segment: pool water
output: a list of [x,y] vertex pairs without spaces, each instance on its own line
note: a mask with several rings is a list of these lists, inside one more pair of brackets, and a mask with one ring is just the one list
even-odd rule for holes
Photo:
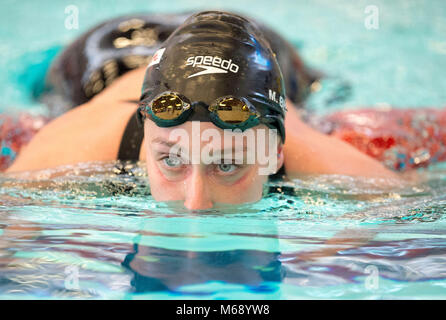
[[[349,299],[446,298],[446,226],[445,222],[446,200],[446,171],[440,167],[426,173],[427,182],[416,186],[407,186],[396,189],[379,187],[379,181],[372,179],[356,179],[340,176],[323,176],[286,182],[271,183],[269,195],[258,203],[241,206],[221,206],[205,212],[188,212],[179,204],[160,204],[152,200],[142,164],[128,169],[128,174],[115,175],[114,163],[90,163],[42,171],[39,181],[30,182],[25,175],[12,178],[3,177],[0,197],[1,233],[0,298],[54,298],[137,299],[148,298],[165,299],[196,298],[213,299],[270,299],[345,298]],[[49,179],[50,173],[59,177]]]
[[[269,183],[270,192],[260,202],[239,206],[221,205],[207,212],[187,212],[180,203],[158,203],[152,200],[143,164],[128,167],[127,174],[119,174],[112,162],[93,162],[41,171],[39,181],[30,181],[25,173],[17,176],[0,176],[0,298],[68,299],[75,298],[111,299],[322,299],[446,299],[446,165],[441,163],[419,171],[425,180],[416,185],[384,187],[379,179],[355,179],[343,176],[319,176]],[[269,2],[215,1],[213,7],[239,11],[266,21],[290,40],[301,52],[306,62],[328,75],[320,90],[309,97],[308,108],[320,114],[342,109],[389,104],[398,107],[444,107],[446,100],[444,72],[446,68],[445,3],[441,1],[374,1],[380,12],[379,30],[367,30],[364,26],[365,8],[370,1],[290,1]],[[34,98],[43,88],[42,82],[47,66],[60,49],[83,31],[109,17],[142,11],[159,12],[206,9],[202,3],[191,1],[131,1],[62,1],[56,2],[4,1],[0,4],[1,26],[0,75],[1,111],[24,110],[44,114],[45,106]],[[79,7],[79,30],[68,30],[64,27],[65,7],[72,4]],[[38,16],[37,6],[48,8]]]
[[[237,11],[264,21],[284,36],[299,49],[304,59],[309,65],[322,71],[331,77],[321,92],[310,99],[308,108],[328,110],[368,106],[386,103],[396,107],[418,107],[423,106],[444,107],[446,99],[446,80],[443,76],[446,63],[446,24],[444,20],[446,13],[446,4],[441,0],[398,0],[392,1],[346,0],[334,1],[326,0],[304,1],[285,0],[269,1],[247,0],[242,2],[234,0],[212,1],[212,8]],[[42,89],[42,78],[49,62],[59,50],[89,28],[111,17],[142,12],[180,12],[209,9],[209,5],[199,0],[146,1],[100,0],[93,2],[87,0],[35,1],[2,0],[0,4],[0,71],[0,91],[1,97],[0,110],[21,109],[44,112],[46,107],[33,99],[34,94]],[[367,29],[364,22],[370,14],[364,10],[372,4],[379,9],[379,29]],[[67,29],[64,24],[69,16],[64,10],[72,4],[78,9],[78,29]],[[335,89],[346,86],[351,89],[346,98],[344,93],[333,96]]]

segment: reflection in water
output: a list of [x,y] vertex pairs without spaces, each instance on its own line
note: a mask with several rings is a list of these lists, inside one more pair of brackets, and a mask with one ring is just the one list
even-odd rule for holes
[[134,244],[134,253],[128,255],[122,265],[132,271],[134,275],[131,283],[136,293],[166,290],[177,291],[180,286],[199,284],[215,281],[247,285],[254,288],[261,288],[264,282],[280,282],[284,276],[284,272],[278,259],[279,253],[272,253],[255,250],[237,250],[202,252],[193,251],[171,250],[154,247],[141,246]]
[[[39,180],[30,181],[27,177],[1,177],[0,202],[0,297],[112,298],[146,297],[151,298],[193,297],[210,298],[361,298],[398,296],[409,297],[420,282],[426,290],[419,293],[427,297],[445,287],[446,271],[446,244],[444,218],[445,181],[442,171],[435,171],[426,183],[415,186],[405,186],[400,189],[378,187],[374,181],[364,181],[338,176],[324,176],[270,184],[270,192],[261,202],[244,206],[221,206],[209,211],[189,212],[177,204],[167,205],[154,202],[150,195],[144,170],[140,167],[117,167],[111,164],[96,163],[39,172]],[[375,270],[379,279],[379,288],[372,292],[365,286],[371,270]],[[433,296],[445,296],[441,292]]]

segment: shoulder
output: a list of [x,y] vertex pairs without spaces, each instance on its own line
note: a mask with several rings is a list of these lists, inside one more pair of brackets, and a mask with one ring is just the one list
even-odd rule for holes
[[24,146],[13,164],[6,172],[43,169],[73,163],[91,161],[103,161],[116,159],[121,138],[128,120],[137,109],[137,104],[128,101],[137,101],[139,97],[141,84],[143,82],[145,68],[138,68],[123,75],[90,101],[71,110],[50,122],[35,135],[28,145]]
[[92,161],[103,161],[115,159],[117,154],[121,137],[127,122],[136,109],[136,105],[123,102],[116,102],[112,104],[103,104],[99,99],[75,108],[50,122],[38,132],[28,144],[22,148],[16,160],[7,172],[30,170],[36,170],[74,163]]
[[287,137],[284,145],[285,167],[288,176],[293,177],[300,174],[335,174],[355,176],[399,179],[398,174],[386,168],[383,164],[367,155],[346,142],[339,139],[322,133],[314,129],[302,121],[298,113],[292,108],[290,108],[285,122],[286,126]]

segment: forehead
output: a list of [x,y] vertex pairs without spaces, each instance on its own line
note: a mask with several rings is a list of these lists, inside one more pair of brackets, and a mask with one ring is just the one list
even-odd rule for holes
[[230,147],[249,147],[249,143],[256,143],[258,134],[262,129],[267,136],[270,129],[264,125],[260,125],[246,130],[243,132],[233,132],[229,130],[224,130],[218,127],[211,122],[187,121],[181,125],[165,128],[159,127],[152,121],[146,120],[144,125],[145,135],[149,143],[153,144],[174,143],[198,143],[202,145],[208,144],[223,148]]

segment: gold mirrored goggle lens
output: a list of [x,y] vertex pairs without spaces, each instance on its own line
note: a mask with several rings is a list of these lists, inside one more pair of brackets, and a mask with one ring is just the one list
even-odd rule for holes
[[172,120],[178,118],[185,110],[184,106],[184,102],[178,96],[174,94],[166,94],[156,99],[152,102],[151,109],[154,115],[159,118],[165,120]]
[[248,120],[250,116],[255,114],[249,108],[242,100],[235,98],[226,98],[219,101],[216,105],[211,108],[211,111],[215,112],[222,121],[227,123],[234,124],[238,124]]

